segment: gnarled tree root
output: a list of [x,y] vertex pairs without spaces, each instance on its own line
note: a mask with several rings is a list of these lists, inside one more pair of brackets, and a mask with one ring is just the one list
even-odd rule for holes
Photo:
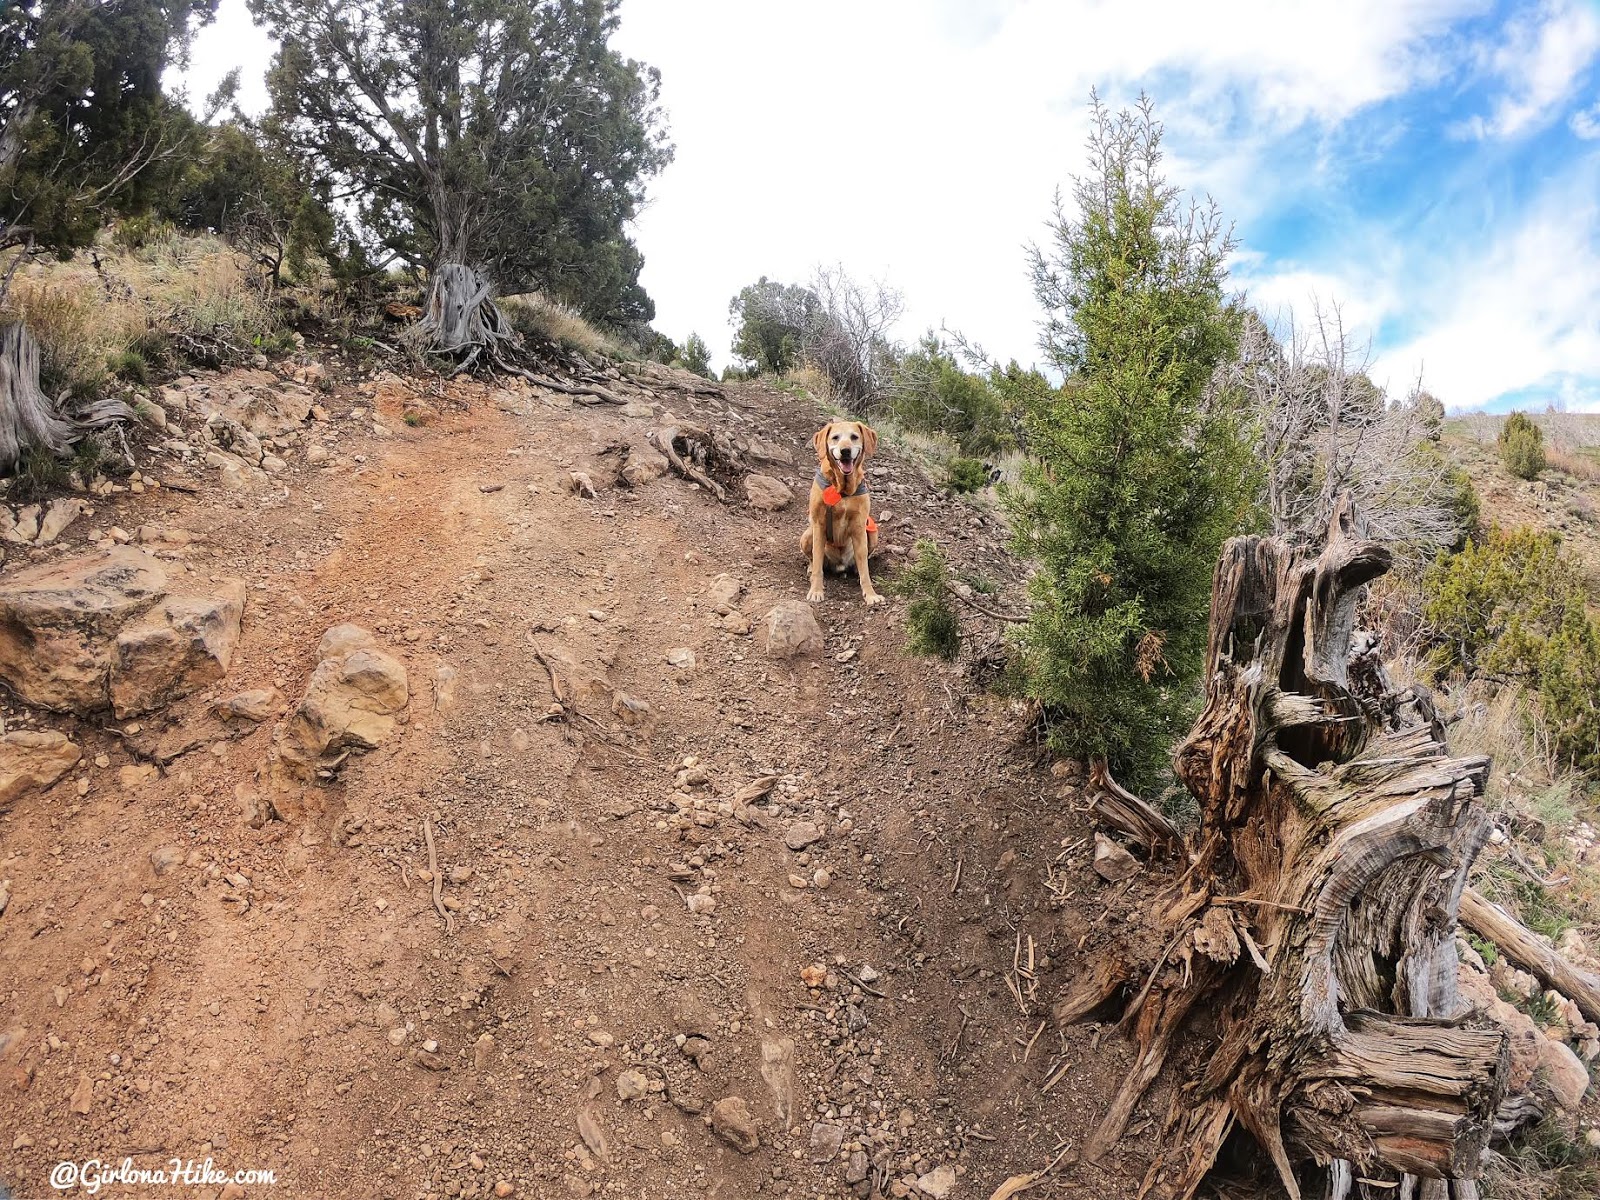
[[[1480,798],[1490,763],[1482,757],[1451,758],[1425,693],[1394,690],[1352,627],[1360,589],[1389,566],[1348,501],[1341,504],[1319,556],[1273,538],[1235,538],[1225,549],[1215,574],[1205,709],[1176,755],[1177,771],[1202,808],[1181,875],[1154,909],[1164,948],[1157,962],[1113,956],[1057,1005],[1058,1020],[1078,1020],[1124,990],[1136,988],[1122,1021],[1136,1043],[1136,1061],[1084,1152],[1093,1161],[1113,1148],[1193,1010],[1209,1011],[1219,1039],[1207,1065],[1175,1090],[1164,1146],[1143,1183],[1145,1195],[1193,1196],[1236,1126],[1248,1131],[1287,1195],[1348,1195],[1356,1177],[1389,1182],[1403,1196],[1468,1197],[1502,1108],[1509,1062],[1508,1035],[1470,1012],[1456,994],[1454,933],[1466,875],[1489,830]],[[1153,848],[1177,844],[1159,816],[1101,771],[1091,781],[1101,819]]]
[[101,399],[65,411],[53,404],[40,388],[40,347],[24,324],[16,322],[0,325],[0,475],[12,471],[30,446],[62,458],[90,430],[134,417],[132,410],[119,399]]

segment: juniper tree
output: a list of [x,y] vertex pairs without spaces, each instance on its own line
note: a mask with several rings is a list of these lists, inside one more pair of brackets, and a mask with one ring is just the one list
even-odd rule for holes
[[1221,544],[1251,516],[1254,483],[1244,422],[1210,383],[1217,368],[1235,354],[1238,320],[1224,293],[1224,261],[1233,244],[1214,206],[1186,205],[1160,173],[1162,128],[1143,97],[1136,111],[1113,114],[1092,97],[1089,171],[1074,181],[1070,210],[1058,194],[1048,247],[1031,250],[1034,291],[1044,311],[1042,349],[1064,378],[1063,387],[1026,393],[1022,420],[1030,456],[1021,487],[1009,495],[1016,549],[1039,564],[1030,585],[1031,617],[1016,633],[1015,683],[1040,705],[1057,748],[1075,756],[1107,758],[1112,768],[1146,780],[1163,761],[1193,699],[1205,644],[1210,580]]
[[251,0],[251,10],[282,44],[269,78],[275,121],[314,172],[359,207],[359,226],[377,259],[396,259],[429,273],[431,291],[421,331],[432,350],[471,361],[484,352],[495,357],[513,334],[490,296],[540,288],[604,323],[649,320],[655,310],[636,280],[642,259],[625,231],[643,199],[644,184],[669,160],[656,71],[618,54],[608,43],[618,24],[618,0]]

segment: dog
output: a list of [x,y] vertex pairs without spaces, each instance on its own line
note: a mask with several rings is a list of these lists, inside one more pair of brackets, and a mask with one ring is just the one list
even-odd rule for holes
[[885,603],[872,584],[868,561],[878,548],[877,527],[872,518],[865,465],[877,448],[877,434],[863,422],[834,420],[819,430],[813,438],[819,465],[810,490],[808,527],[801,540],[801,548],[810,565],[810,587],[807,599],[814,604],[824,599],[824,567],[840,572],[854,565],[860,579],[864,603],[870,607]]

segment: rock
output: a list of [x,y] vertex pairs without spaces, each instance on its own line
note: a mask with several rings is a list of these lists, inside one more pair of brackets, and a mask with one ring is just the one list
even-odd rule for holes
[[152,553],[175,552],[190,546],[199,540],[196,534],[186,529],[152,523],[140,526],[137,532],[137,539],[141,545],[147,546]]
[[738,636],[749,636],[753,630],[752,622],[746,615],[737,611],[728,613],[722,620],[721,626],[726,632]]
[[159,769],[152,763],[138,763],[122,766],[118,771],[118,784],[122,790],[133,791],[159,776]]
[[1123,847],[1102,833],[1095,832],[1095,851],[1093,865],[1095,872],[1108,882],[1120,882],[1138,873],[1142,868],[1137,859]]
[[85,1073],[80,1073],[77,1084],[71,1095],[69,1103],[71,1111],[77,1114],[86,1115],[91,1111],[93,1100],[93,1084],[89,1075]]
[[285,699],[281,691],[275,686],[261,689],[253,689],[238,693],[216,702],[212,709],[216,715],[225,720],[243,720],[253,722],[262,722],[280,713],[284,707]]
[[851,1153],[845,1172],[845,1182],[851,1185],[864,1182],[868,1176],[870,1163],[866,1152],[860,1150]]
[[274,773],[302,780],[313,779],[319,772],[335,770],[353,749],[374,749],[393,735],[399,714],[410,700],[405,668],[379,647],[370,633],[359,627],[347,624],[328,629],[318,646],[319,663],[308,682],[304,699],[274,733]]
[[808,603],[797,600],[785,600],[774,606],[765,617],[766,640],[765,649],[768,656],[782,659],[820,654],[824,648],[824,635]]
[[942,1200],[951,1195],[957,1185],[958,1179],[954,1168],[948,1165],[941,1165],[917,1178],[916,1185],[917,1189],[934,1200]]
[[480,1072],[487,1070],[492,1064],[496,1045],[495,1040],[491,1034],[486,1032],[479,1035],[474,1045],[474,1068]]
[[731,574],[721,573],[714,578],[705,593],[705,601],[720,615],[728,614],[736,608],[739,600],[745,590],[744,582]]
[[742,1154],[753,1154],[759,1147],[759,1134],[746,1102],[742,1097],[730,1096],[716,1101],[712,1106],[710,1115],[711,1127],[714,1133],[729,1145]]
[[226,416],[213,412],[208,418],[204,427],[204,438],[217,452],[235,457],[247,466],[260,466],[264,452],[258,437],[237,421]]
[[685,647],[679,647],[667,651],[666,659],[669,665],[685,670],[692,670],[696,664],[696,656],[692,649]]
[[1590,1076],[1582,1060],[1563,1042],[1541,1036],[1538,1048],[1540,1065],[1552,1098],[1567,1113],[1576,1114],[1590,1085]]
[[38,531],[35,540],[38,545],[47,545],[55,541],[57,537],[81,515],[87,506],[82,499],[75,497],[52,500],[39,521]]
[[791,824],[784,834],[785,845],[792,851],[800,851],[820,840],[824,836],[822,831],[814,822],[802,821]]
[[808,1152],[808,1157],[812,1163],[829,1163],[839,1152],[842,1146],[845,1130],[842,1126],[826,1122],[817,1122],[812,1127]]
[[0,737],[0,806],[8,805],[28,792],[49,788],[81,759],[81,749],[63,734],[55,731],[41,732],[18,730]]
[[213,390],[197,406],[209,419],[213,416],[229,422],[258,437],[276,436],[301,427],[312,415],[313,400],[311,392],[299,387],[285,384],[270,376],[265,379],[251,379],[247,386]]
[[635,1068],[620,1072],[616,1080],[616,1089],[619,1099],[625,1102],[642,1098],[648,1093],[648,1078],[640,1071]]
[[150,852],[149,857],[153,871],[158,877],[166,875],[173,869],[184,861],[184,852],[176,846],[164,845],[158,847]]
[[750,452],[752,456],[763,461],[792,466],[796,463],[793,453],[786,447],[778,443],[765,441],[753,436],[748,439]]
[[330,454],[326,446],[319,443],[313,443],[305,450],[305,461],[311,465],[321,465],[329,462]]
[[494,1195],[501,1200],[513,1196],[516,1190],[515,1184],[508,1180],[501,1179],[496,1182],[493,1191]]
[[774,1114],[779,1125],[786,1128],[792,1125],[795,1117],[795,1099],[798,1088],[795,1065],[795,1044],[792,1038],[762,1039],[760,1073],[768,1089],[772,1102]]
[[147,713],[226,675],[240,636],[246,593],[242,580],[220,582],[215,593],[203,596],[171,596],[158,603],[144,617],[124,627],[117,636],[111,678],[111,701],[118,718]]
[[620,416],[637,419],[651,419],[655,414],[653,406],[645,401],[632,400],[622,405],[619,410]]
[[94,554],[20,571],[0,586],[0,677],[26,702],[46,708],[88,714],[114,704],[120,716],[144,711],[217,679],[225,672],[238,637],[244,598],[244,584],[232,579],[201,595],[173,595],[165,569],[148,552],[115,546]]
[[664,455],[647,444],[638,444],[630,448],[620,472],[621,478],[630,486],[639,487],[664,475],[668,469],[668,463]]
[[1533,1021],[1524,1013],[1496,995],[1485,1008],[1487,1015],[1506,1030],[1510,1038],[1510,1058],[1507,1076],[1507,1093],[1513,1095],[1525,1092],[1530,1088],[1535,1074],[1542,1062],[1541,1044],[1549,1040],[1542,1037]]
[[31,544],[38,535],[41,512],[40,506],[36,505],[23,506],[14,515],[11,510],[0,506],[0,536],[6,541],[15,544]]
[[794,492],[785,484],[776,478],[761,474],[751,474],[745,478],[746,495],[751,506],[763,511],[778,511],[789,505],[794,500]]
[[610,1162],[610,1147],[599,1118],[599,1114],[591,1107],[586,1106],[577,1113],[576,1122],[579,1133],[585,1144],[594,1155],[603,1162]]

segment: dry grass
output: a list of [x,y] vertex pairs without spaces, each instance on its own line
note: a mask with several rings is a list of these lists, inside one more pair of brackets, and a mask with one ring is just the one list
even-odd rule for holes
[[242,256],[216,237],[169,235],[151,240],[137,249],[118,249],[108,237],[97,247],[100,269],[86,252],[66,262],[32,263],[18,270],[2,315],[24,320],[40,344],[45,386],[81,390],[100,386],[110,362],[131,352],[151,358],[171,335],[180,333],[220,335],[241,348],[260,346],[275,335],[269,300]]
[[594,327],[575,311],[559,302],[536,292],[531,292],[502,298],[498,302],[513,326],[524,335],[538,337],[587,356],[614,358],[623,356],[621,348],[615,339]]
[[1577,480],[1585,482],[1593,482],[1600,481],[1600,457],[1580,449],[1571,449],[1554,446],[1546,446],[1546,462],[1549,469],[1560,471]]

